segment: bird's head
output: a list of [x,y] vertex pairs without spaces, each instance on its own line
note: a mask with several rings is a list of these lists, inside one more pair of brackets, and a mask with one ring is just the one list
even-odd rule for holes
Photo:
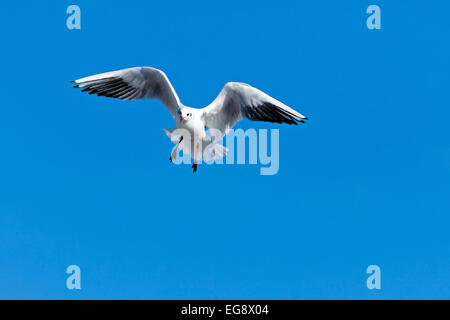
[[188,111],[180,110],[178,110],[179,118],[180,122],[181,122],[189,120],[192,116],[192,112]]

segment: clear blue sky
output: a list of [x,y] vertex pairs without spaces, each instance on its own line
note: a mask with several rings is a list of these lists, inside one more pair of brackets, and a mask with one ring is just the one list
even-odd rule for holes
[[[449,1],[229,1],[74,1],[4,2],[0,11],[2,75],[0,79],[2,91],[0,128],[0,298],[122,299],[361,299],[450,298],[450,154],[449,43]],[[167,161],[172,145],[161,129],[175,125],[168,111],[157,101],[126,102],[78,93],[68,81],[100,72],[144,65],[164,69],[185,105],[202,107],[210,103],[227,81],[248,82],[310,117],[308,124],[295,127],[243,121],[239,128],[280,128],[280,172],[273,176],[259,176],[259,165],[200,166],[195,176],[188,165],[176,166]],[[67,265],[79,264],[82,274],[82,291],[68,291],[65,286]],[[81,6],[82,30],[66,29],[66,7],[72,3]],[[382,13],[382,30],[366,29],[366,7],[378,3]],[[366,267],[372,264],[380,265],[382,290],[366,289]]]

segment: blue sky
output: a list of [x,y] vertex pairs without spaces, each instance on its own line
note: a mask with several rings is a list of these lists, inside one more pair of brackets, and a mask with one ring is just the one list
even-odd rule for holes
[[[0,126],[0,299],[367,299],[450,298],[450,208],[449,79],[449,2],[399,1],[231,1],[86,1],[72,1],[43,1],[24,4],[4,2],[0,11],[2,50],[2,96]],[[144,65],[164,69],[184,104],[200,108],[210,103],[227,81],[246,82],[266,92],[311,118],[306,125],[292,126],[242,121],[238,128],[280,128],[280,170],[276,176],[260,176],[259,165],[202,165],[194,176],[189,165],[172,165],[168,160],[172,145],[161,129],[174,126],[170,113],[157,101],[126,102],[82,94],[73,89],[68,81],[100,72]],[[381,6],[382,30],[367,30],[365,9],[372,3]],[[65,287],[67,266],[74,264],[81,267],[82,290],[69,290]],[[66,7],[74,3],[81,7],[82,30],[66,29]],[[382,290],[366,289],[366,267],[373,264],[380,265]]]

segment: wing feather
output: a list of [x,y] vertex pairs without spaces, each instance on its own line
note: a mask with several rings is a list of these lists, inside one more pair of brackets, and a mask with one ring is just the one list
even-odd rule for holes
[[90,94],[96,94],[99,96],[111,97],[125,100],[148,99],[157,99],[162,102],[174,117],[181,105],[180,101],[176,93],[166,75],[160,70],[149,67],[137,67],[108,72],[82,78],[71,82],[76,84],[73,88],[82,88],[81,92],[86,92]]
[[225,136],[233,126],[239,121],[243,119],[248,119],[254,121],[263,121],[277,123],[297,124],[297,122],[304,123],[306,117],[277,100],[269,96],[263,92],[247,84],[232,82],[226,84],[217,97],[211,104],[204,109],[203,117],[207,128],[220,130]]

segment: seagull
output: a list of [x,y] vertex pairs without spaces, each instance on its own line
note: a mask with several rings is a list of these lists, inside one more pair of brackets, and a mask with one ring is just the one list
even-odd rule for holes
[[[197,164],[200,159],[211,160],[223,158],[228,150],[217,142],[225,136],[240,120],[247,119],[254,121],[262,121],[276,123],[284,123],[297,125],[297,122],[303,123],[307,118],[291,108],[261,91],[245,83],[231,82],[227,83],[213,102],[204,108],[193,108],[183,105],[165,73],[160,70],[150,67],[134,67],[120,70],[107,72],[78,79],[71,82],[76,84],[73,88],[82,88],[81,92],[86,92],[100,96],[117,98],[122,100],[159,99],[169,111],[174,119],[177,128],[171,129],[163,129],[175,145],[169,159],[171,163],[176,157],[178,148],[187,153],[195,160],[192,166],[194,174],[197,170]],[[207,134],[206,130],[215,132],[214,137]]]

